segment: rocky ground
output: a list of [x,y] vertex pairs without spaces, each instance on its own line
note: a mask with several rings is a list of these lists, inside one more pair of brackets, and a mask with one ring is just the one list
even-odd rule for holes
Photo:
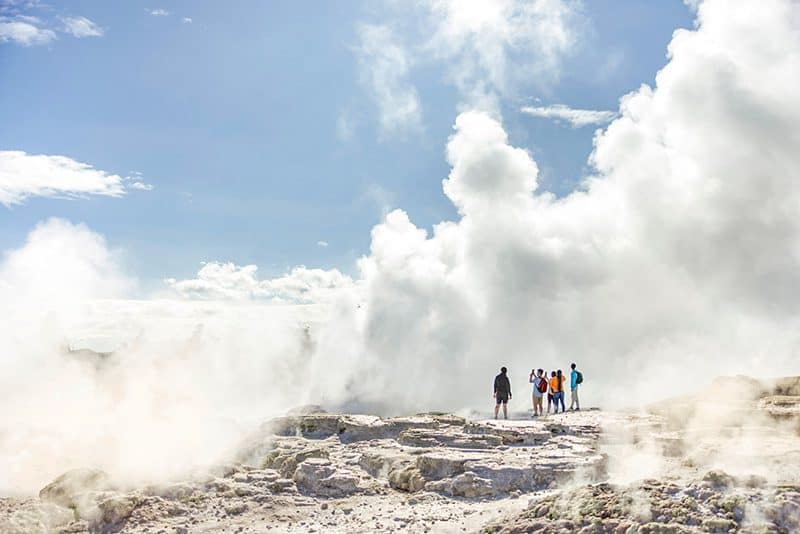
[[520,496],[551,489],[575,476],[598,477],[603,471],[603,456],[597,452],[600,412],[557,415],[541,421],[469,421],[453,415],[435,414],[385,419],[369,416],[311,413],[284,417],[269,422],[245,445],[237,461],[178,483],[123,491],[103,472],[87,469],[68,472],[43,489],[38,498],[0,501],[0,524],[3,532],[260,532],[272,530],[278,532],[456,532],[473,531],[504,514],[522,511],[528,502]]
[[374,416],[329,414],[313,409],[269,421],[245,443],[234,462],[208,469],[179,482],[123,489],[107,474],[90,468],[67,472],[42,489],[38,497],[0,499],[0,532],[149,532],[153,533],[256,532],[800,532],[800,438],[798,434],[799,380],[766,385],[743,379],[716,382],[712,403],[699,398],[676,399],[639,414],[615,414],[594,410],[562,414],[535,421],[523,416],[511,421],[469,420],[445,413],[382,419]]
[[608,456],[607,482],[578,484],[532,499],[524,512],[495,520],[481,530],[488,533],[573,532],[596,532],[689,533],[693,532],[792,533],[800,531],[800,378],[788,378],[765,384],[748,378],[718,378],[704,394],[669,401],[651,407],[644,413],[607,418],[603,427],[600,451]]

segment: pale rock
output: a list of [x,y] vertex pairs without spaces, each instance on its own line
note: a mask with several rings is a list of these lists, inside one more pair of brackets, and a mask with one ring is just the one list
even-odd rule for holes
[[291,478],[300,463],[310,458],[328,458],[329,454],[324,448],[314,447],[297,451],[278,449],[270,453],[265,459],[262,467],[274,469],[280,473],[285,478]]
[[391,471],[388,476],[389,483],[392,488],[411,493],[422,490],[427,482],[418,469],[412,466],[402,468]]
[[478,449],[484,449],[496,447],[502,445],[502,437],[490,434],[469,434],[439,429],[421,429],[413,428],[403,431],[398,438],[398,442],[404,445],[416,447],[435,447],[442,446],[455,448]]
[[446,479],[430,483],[426,487],[426,489],[442,492],[454,496],[469,498],[489,497],[497,495],[498,491],[494,488],[492,480],[482,478],[471,472],[465,472],[451,479]]
[[358,492],[358,477],[349,470],[337,470],[328,459],[320,458],[310,458],[300,463],[292,477],[299,490],[312,494],[330,497],[337,497],[349,495]]
[[95,520],[95,524],[106,528],[110,526],[117,525],[128,519],[141,501],[140,497],[136,495],[118,495],[99,501],[97,505],[99,513]]
[[112,489],[108,475],[101,470],[86,468],[79,468],[68,471],[61,475],[52,482],[40,490],[39,497],[43,500],[53,502],[65,507],[74,507],[79,504],[75,499],[79,495],[91,491],[99,491]]

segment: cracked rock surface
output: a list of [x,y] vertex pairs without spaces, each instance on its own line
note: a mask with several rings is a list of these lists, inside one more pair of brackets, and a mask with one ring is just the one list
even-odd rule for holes
[[0,532],[322,532],[456,532],[475,531],[502,514],[522,511],[526,503],[520,495],[552,489],[579,473],[589,477],[601,476],[605,460],[597,450],[601,413],[596,411],[552,416],[549,420],[471,421],[448,413],[384,419],[372,416],[311,413],[290,415],[266,422],[241,450],[236,463],[219,466],[169,484],[130,489],[115,486],[110,475],[86,468],[65,473],[41,491],[39,498],[2,500],[0,510]]
[[38,496],[0,498],[0,533],[91,533],[342,532],[466,532],[697,533],[701,532],[800,533],[800,379],[792,378],[765,384],[740,376],[716,381],[704,395],[674,399],[634,414],[584,410],[532,420],[520,413],[515,420],[469,420],[449,413],[390,418],[322,412],[320,408],[300,410],[264,423],[227,463],[200,470],[179,480],[131,487],[116,483],[113,474],[90,468],[69,470],[42,489]]

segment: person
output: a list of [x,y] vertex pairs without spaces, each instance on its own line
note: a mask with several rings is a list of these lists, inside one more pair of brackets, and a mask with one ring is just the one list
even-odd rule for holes
[[[548,405],[547,414],[550,415],[551,406],[553,405],[554,399],[555,390],[554,389],[556,373],[555,371],[551,371],[551,377],[549,381],[548,388]],[[556,410],[557,412],[557,405]]]
[[570,410],[580,411],[578,389],[582,381],[582,377],[580,372],[576,368],[576,364],[573,362],[571,365],[570,386],[571,386],[571,401]]
[[551,380],[551,389],[555,389],[554,396],[554,407],[555,405],[554,413],[558,413],[558,405],[560,401],[562,413],[566,411],[564,397],[564,384],[565,378],[561,369],[557,369],[555,378]]
[[500,407],[502,403],[504,419],[508,419],[507,410],[508,400],[512,398],[510,382],[507,375],[507,367],[501,367],[500,373],[495,377],[493,397],[496,399],[496,403],[494,411],[494,416],[497,420]]
[[[547,391],[546,377],[543,377],[544,370],[539,368],[534,376],[534,370],[531,370],[531,374],[528,381],[533,384],[532,389],[533,417],[543,416],[543,399],[544,391]],[[542,382],[545,382],[543,392],[541,386]]]

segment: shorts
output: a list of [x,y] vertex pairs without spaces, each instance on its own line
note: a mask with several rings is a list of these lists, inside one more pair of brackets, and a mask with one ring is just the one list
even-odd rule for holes
[[499,393],[497,394],[496,395],[496,401],[498,405],[502,403],[503,404],[507,404],[509,399],[508,394]]

